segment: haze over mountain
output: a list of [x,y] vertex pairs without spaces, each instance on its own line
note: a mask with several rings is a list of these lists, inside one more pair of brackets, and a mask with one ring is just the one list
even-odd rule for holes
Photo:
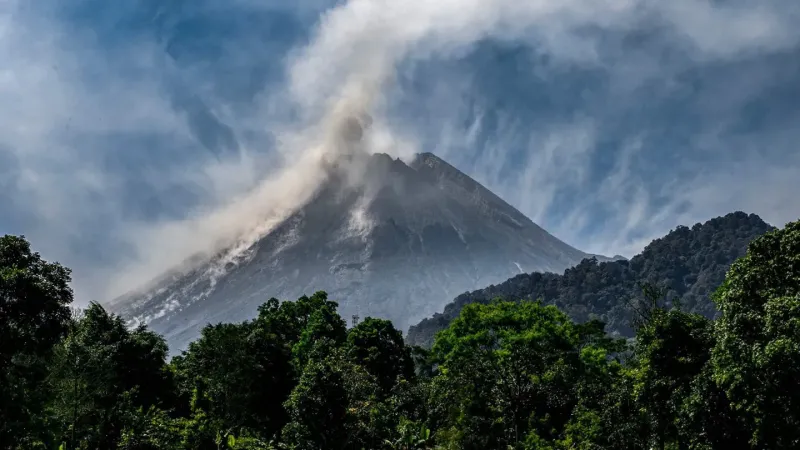
[[145,323],[168,338],[171,348],[177,350],[198,336],[200,328],[208,323],[241,321],[255,316],[258,305],[270,298],[291,299],[323,289],[340,304],[340,314],[389,318],[401,330],[436,311],[459,292],[502,281],[515,274],[533,271],[560,272],[590,256],[555,238],[491,192],[430,152],[417,155],[408,164],[384,154],[356,154],[340,157],[327,165],[328,179],[311,200],[254,243],[239,242],[207,260],[200,259],[154,283],[148,289],[116,300],[113,308],[135,323]]
[[[217,236],[212,232],[196,234],[194,218],[214,214],[264,182],[275,180],[286,163],[301,160],[307,148],[295,144],[295,133],[310,136],[331,102],[358,91],[372,93],[374,104],[370,111],[385,137],[408,141],[407,150],[388,145],[372,150],[402,157],[430,150],[476,180],[550,232],[586,252],[633,256],[654,238],[683,223],[692,223],[735,210],[751,211],[778,226],[797,218],[800,122],[800,3],[794,0],[734,1],[567,0],[558,2],[466,1],[199,0],[109,2],[97,0],[6,0],[0,7],[0,105],[0,142],[0,232],[26,235],[39,246],[43,256],[73,267],[77,304],[110,300],[180,262]],[[236,215],[225,224],[245,224],[249,219]],[[209,229],[227,231],[211,220]]]

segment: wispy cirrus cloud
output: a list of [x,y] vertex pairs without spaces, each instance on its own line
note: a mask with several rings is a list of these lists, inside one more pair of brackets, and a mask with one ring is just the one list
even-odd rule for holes
[[6,1],[0,10],[0,105],[0,198],[0,232],[26,233],[44,253],[75,268],[79,292],[87,299],[107,300],[221,239],[259,229],[309,195],[321,174],[315,171],[315,157],[330,150],[325,126],[339,114],[365,109],[375,117],[373,145],[401,156],[416,150],[433,150],[479,180],[562,239],[588,252],[632,255],[651,239],[679,224],[689,224],[737,209],[756,212],[777,226],[800,215],[798,150],[800,47],[800,5],[790,0],[707,2],[634,0],[500,1],[459,0],[427,1],[351,0],[346,2],[180,1],[169,3],[135,1],[117,9],[93,0],[67,3]]

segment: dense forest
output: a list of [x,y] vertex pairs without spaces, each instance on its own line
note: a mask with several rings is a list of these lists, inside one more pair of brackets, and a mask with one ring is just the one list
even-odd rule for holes
[[411,327],[407,339],[410,344],[429,348],[433,343],[435,333],[447,327],[467,304],[486,303],[498,297],[508,300],[541,300],[546,304],[553,304],[576,321],[600,320],[606,323],[608,332],[625,337],[633,337],[631,302],[641,301],[643,284],[653,286],[663,293],[668,306],[677,301],[681,304],[682,310],[712,318],[718,313],[710,296],[722,282],[730,265],[745,253],[749,242],[774,228],[755,215],[736,212],[691,227],[679,226],[664,237],[651,242],[641,253],[630,260],[620,260],[598,263],[596,259],[588,259],[561,274],[547,273],[521,274],[502,283],[479,290],[462,294],[445,307],[444,311]]
[[70,270],[43,260],[23,237],[4,236],[0,243],[0,449],[389,449],[582,449],[800,449],[800,221],[751,241],[745,255],[733,264],[712,298],[720,315],[715,321],[668,301],[663,288],[643,284],[644,292],[633,308],[631,341],[610,337],[599,320],[576,322],[555,306],[536,301],[469,303],[436,337],[430,350],[406,345],[401,334],[388,320],[352,318],[351,327],[336,312],[337,305],[322,292],[293,301],[267,300],[251,322],[209,325],[185,352],[169,361],[164,339],[142,327],[131,329],[96,303],[81,311],[71,310]]

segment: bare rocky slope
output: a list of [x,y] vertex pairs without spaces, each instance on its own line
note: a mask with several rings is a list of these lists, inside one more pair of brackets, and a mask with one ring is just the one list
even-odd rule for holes
[[480,184],[431,153],[423,153],[408,164],[384,154],[363,155],[363,175],[356,185],[341,172],[334,171],[313,199],[255,243],[244,248],[232,248],[166,275],[148,288],[113,301],[111,309],[135,323],[144,323],[167,338],[173,353],[180,350],[197,337],[204,324],[245,320],[255,316],[258,305],[272,297],[287,301],[323,289],[340,305],[340,314],[389,318],[401,330],[438,311],[458,293],[503,281],[517,274],[536,271],[560,273],[590,256],[555,238]]

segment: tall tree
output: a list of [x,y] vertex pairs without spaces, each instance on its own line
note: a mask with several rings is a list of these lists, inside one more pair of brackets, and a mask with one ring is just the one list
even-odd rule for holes
[[[328,350],[343,344],[346,338],[346,324],[336,311],[336,304],[332,305],[325,304],[310,314],[308,321],[292,351],[294,358],[295,367],[301,372],[306,363],[312,359],[321,359]],[[322,342],[326,342],[326,345],[318,345]]]
[[286,421],[286,415],[282,406],[294,384],[294,371],[291,365],[291,345],[280,341],[279,337],[257,322],[247,322],[239,324],[227,324],[209,325],[202,332],[201,338],[191,344],[186,352],[174,361],[185,397],[195,397],[192,414],[202,413],[211,422],[219,424],[219,432],[241,434],[243,430],[254,430],[265,439],[273,437],[280,431]]
[[432,416],[444,417],[439,425],[450,429],[449,435],[463,448],[493,448],[518,447],[525,441],[544,439],[551,441],[560,438],[577,402],[576,387],[591,372],[588,366],[607,363],[604,349],[582,340],[586,335],[568,317],[552,306],[544,306],[537,302],[497,302],[487,305],[469,304],[450,327],[438,334],[432,353],[439,364],[440,374],[434,382],[434,390],[442,396],[434,401]]
[[247,433],[266,440],[277,437],[289,419],[284,404],[299,381],[305,364],[315,351],[315,344],[329,338],[333,344],[327,347],[318,345],[319,352],[332,349],[344,342],[346,330],[343,322],[336,312],[336,303],[328,300],[325,292],[318,292],[310,297],[304,296],[295,301],[280,302],[273,298],[261,305],[256,319],[238,324],[219,324],[205,326],[199,340],[192,343],[184,353],[173,360],[179,381],[183,400],[191,405],[186,406],[194,421],[187,432],[193,446],[212,446],[219,435]]
[[57,347],[49,383],[55,391],[51,404],[51,413],[62,426],[55,434],[68,443],[68,448],[76,448],[79,442],[89,448],[108,449],[115,448],[132,412],[139,409],[146,411],[153,407],[170,407],[174,388],[171,374],[166,364],[167,347],[163,338],[149,331],[144,326],[129,331],[120,317],[108,313],[98,304],[92,303],[76,321],[66,339]]
[[649,419],[651,437],[654,448],[661,450],[672,444],[686,445],[687,439],[679,434],[677,422],[684,403],[691,393],[693,380],[700,374],[710,357],[711,348],[714,343],[711,322],[700,315],[685,313],[675,309],[671,310],[655,308],[647,323],[638,330],[636,338],[634,375],[636,400]]
[[303,373],[298,384],[287,401],[286,406],[290,416],[290,421],[283,430],[283,437],[298,450],[312,450],[322,448],[330,449],[347,448],[348,394],[345,384],[347,377],[343,359],[330,356],[320,360],[310,359],[305,365]]
[[352,360],[366,369],[368,373],[375,377],[384,394],[388,394],[400,379],[411,380],[414,376],[414,367],[410,351],[405,345],[402,334],[388,320],[368,318],[348,331],[347,336],[347,344],[349,355]]
[[724,390],[737,414],[741,415],[750,435],[750,443],[753,448],[786,449],[800,447],[800,222],[792,222],[783,229],[771,232],[751,243],[745,256],[732,265],[725,281],[718,291],[715,300],[722,315],[716,323],[717,343],[713,350],[713,380]]
[[38,253],[32,252],[29,243],[24,237],[6,235],[0,238],[0,448],[13,448],[15,444],[27,439],[35,439],[29,434],[39,434],[41,427],[42,409],[46,401],[46,391],[41,388],[46,375],[52,348],[67,331],[70,317],[69,304],[74,300],[70,286],[70,270],[60,265],[43,260]]
[[343,347],[331,339],[323,338],[314,345],[305,364],[300,380],[285,404],[290,420],[281,433],[289,447],[298,450],[379,448],[386,436],[387,420],[392,413],[381,400],[380,388],[375,378],[359,365],[352,362]]

